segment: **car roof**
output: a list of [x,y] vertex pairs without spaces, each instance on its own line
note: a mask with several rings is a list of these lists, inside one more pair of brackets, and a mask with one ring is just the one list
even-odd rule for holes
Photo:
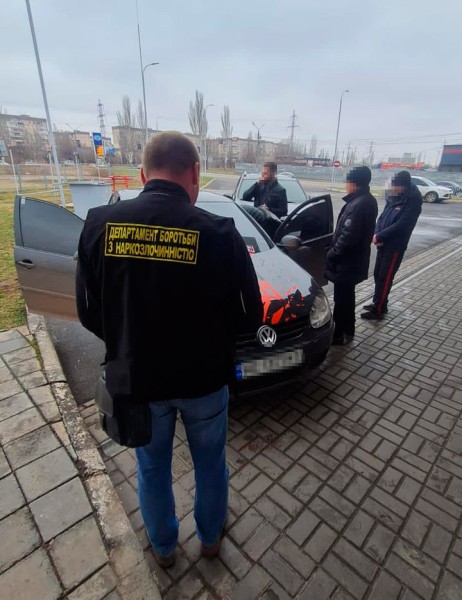
[[[203,202],[214,202],[218,201],[228,203],[234,203],[232,200],[220,194],[201,190],[199,193],[198,201]],[[117,191],[122,199],[128,200],[136,198],[143,190],[142,188],[123,189]]]
[[[277,175],[277,179],[283,181],[296,180],[296,177],[292,174],[287,172],[283,172]],[[249,179],[258,179],[262,176],[261,175],[260,173],[245,173],[244,172],[243,177]]]

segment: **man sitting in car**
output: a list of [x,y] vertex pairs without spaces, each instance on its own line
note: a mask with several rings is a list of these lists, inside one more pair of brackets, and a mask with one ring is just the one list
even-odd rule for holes
[[261,178],[243,194],[243,201],[254,201],[254,206],[263,210],[268,210],[279,218],[287,216],[288,212],[287,205],[287,197],[286,190],[279,183],[277,179],[277,164],[274,162],[265,162],[263,166]]

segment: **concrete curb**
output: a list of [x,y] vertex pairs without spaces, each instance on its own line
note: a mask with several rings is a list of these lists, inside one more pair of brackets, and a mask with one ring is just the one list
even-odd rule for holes
[[204,190],[205,189],[214,182],[216,178],[213,178],[203,186],[202,185],[200,189]]
[[57,354],[42,317],[28,313],[27,317],[30,333],[37,342],[43,362],[43,370],[55,397],[66,429],[76,454],[76,464],[93,508],[106,545],[110,564],[118,580],[117,590],[123,600],[161,600],[161,595],[156,581],[145,560],[142,548],[113,486],[97,447],[85,425],[71,391],[67,383]]

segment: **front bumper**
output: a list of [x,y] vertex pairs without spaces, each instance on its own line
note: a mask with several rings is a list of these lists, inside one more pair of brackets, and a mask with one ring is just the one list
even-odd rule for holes
[[284,342],[280,345],[270,349],[261,347],[239,349],[236,356],[236,363],[243,363],[263,359],[283,353],[303,349],[303,363],[295,367],[287,368],[278,371],[241,379],[234,378],[230,385],[230,390],[233,395],[238,395],[261,391],[293,380],[302,372],[319,364],[320,357],[326,353],[331,344],[334,331],[334,323],[332,319],[329,323],[318,329],[307,327],[303,334],[297,339]]

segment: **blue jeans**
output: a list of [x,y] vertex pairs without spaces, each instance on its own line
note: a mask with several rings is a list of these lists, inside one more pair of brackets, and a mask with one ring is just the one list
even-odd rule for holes
[[184,424],[194,465],[196,486],[194,513],[198,537],[205,546],[212,546],[218,540],[226,520],[228,499],[228,470],[226,464],[226,445],[229,391],[226,386],[218,391],[200,398],[171,400],[162,402],[151,403],[152,437],[150,444],[136,449],[138,464],[138,489],[141,512],[150,541],[154,549],[159,555],[168,556],[174,551],[178,540],[178,520],[175,514],[175,507],[172,486],[172,465],[173,443],[177,413],[179,409]]

